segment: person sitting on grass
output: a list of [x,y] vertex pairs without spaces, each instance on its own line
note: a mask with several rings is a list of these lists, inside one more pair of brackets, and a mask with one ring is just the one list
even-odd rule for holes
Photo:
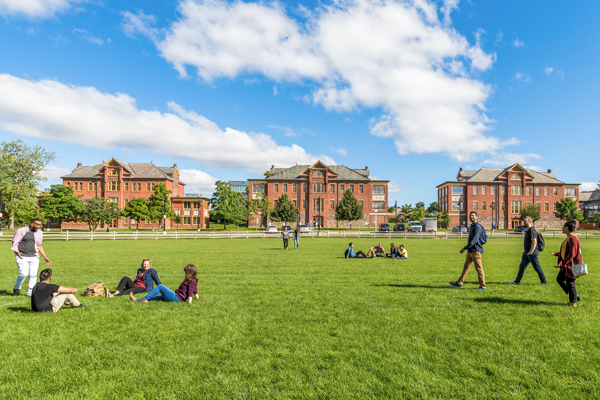
[[154,287],[154,283],[160,285],[161,283],[156,270],[152,268],[151,259],[143,259],[141,266],[137,271],[135,282],[126,276],[121,279],[115,292],[112,295],[106,288],[106,297],[110,298],[116,296],[126,295],[130,293],[136,294],[144,292],[150,292]]
[[197,288],[198,281],[197,276],[197,272],[195,266],[189,263],[184,269],[185,275],[185,279],[177,290],[173,291],[164,285],[161,284],[149,292],[146,296],[141,299],[136,299],[132,293],[129,293],[130,301],[146,303],[149,301],[158,301],[177,302],[186,301],[190,304],[192,304],[192,299],[194,296],[199,299]]
[[354,246],[352,242],[350,242],[349,245],[348,249],[346,250],[345,257],[346,259],[351,258],[367,258],[367,257],[364,252],[360,250],[356,253],[354,251]]
[[394,243],[391,243],[390,252],[391,253],[387,253],[384,255],[388,258],[395,258],[397,255],[397,248],[396,248]]
[[62,306],[66,304],[76,308],[85,308],[89,307],[81,304],[75,296],[77,288],[65,287],[49,283],[52,279],[52,269],[45,269],[40,273],[39,278],[40,282],[36,283],[32,291],[31,300],[31,306],[33,311],[40,312],[58,312]]
[[408,258],[406,249],[405,249],[403,245],[401,243],[397,249],[397,256],[393,259],[406,259]]
[[372,258],[376,256],[381,257],[385,256],[385,251],[383,246],[381,242],[380,242],[375,246],[370,248],[367,254],[368,257]]

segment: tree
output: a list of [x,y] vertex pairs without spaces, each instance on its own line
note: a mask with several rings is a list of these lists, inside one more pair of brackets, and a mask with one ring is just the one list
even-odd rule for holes
[[115,203],[110,203],[99,197],[94,197],[84,200],[83,208],[79,215],[78,219],[83,222],[87,223],[90,231],[96,230],[99,224],[102,222],[109,224],[113,219],[120,217],[119,209]]
[[395,214],[397,209],[397,207],[395,206],[390,206],[388,209],[388,213],[393,214]]
[[[438,217],[437,218],[438,222],[446,224],[450,222],[450,218],[448,213],[446,212],[442,213],[438,213]],[[446,225],[446,229],[449,227]]]
[[425,209],[425,203],[423,202],[418,202],[417,204],[416,202],[415,208],[417,209],[421,208]]
[[31,147],[21,140],[17,140],[10,142],[2,142],[0,149],[0,190],[2,194],[2,200],[5,205],[5,210],[8,220],[8,228],[13,229],[15,222],[21,224],[28,223],[33,216],[37,214],[37,185],[47,179],[42,174],[44,169],[55,157],[54,152],[48,152],[40,146]]
[[[183,219],[181,215],[178,214],[174,214],[171,218],[172,221],[176,224],[178,229],[178,225],[181,224]],[[198,218],[200,218],[199,216]]]
[[136,220],[136,230],[139,230],[139,225],[140,221],[145,220],[151,219],[150,214],[149,205],[149,201],[143,198],[134,198],[127,204],[121,213],[121,216]]
[[432,216],[437,214],[438,212],[438,203],[436,202],[432,202],[426,210],[426,214],[432,215]]
[[172,193],[171,191],[167,190],[166,185],[162,183],[154,185],[154,192],[148,200],[149,219],[154,223],[157,222],[160,227],[160,222],[163,218],[163,216],[167,216],[164,218],[170,218],[172,214],[171,206],[168,195]]
[[234,192],[231,188],[229,182],[219,180],[215,184],[215,191],[210,201],[211,207],[210,215],[217,220],[223,220],[224,226],[224,230],[226,228],[227,221],[238,224],[248,220],[249,213],[248,202],[242,194]]
[[562,220],[569,220],[574,219],[583,222],[583,212],[579,211],[578,206],[576,201],[569,197],[565,197],[555,204],[555,210],[554,215],[558,218]]
[[257,197],[253,199],[249,199],[248,209],[249,215],[258,213],[260,209],[261,217],[269,215],[272,204],[265,193],[262,190],[257,196]]
[[411,204],[406,204],[402,206],[401,207],[401,211],[405,219],[410,220],[410,218],[414,211],[414,209]]
[[363,219],[363,207],[354,196],[351,190],[345,190],[342,198],[338,203],[335,209],[336,215],[336,220],[341,221],[354,221]]
[[281,221],[285,223],[292,221],[296,221],[299,214],[299,210],[288,197],[287,193],[284,192],[275,204],[274,208],[270,214],[271,218],[275,221]]
[[534,222],[540,219],[540,208],[536,205],[534,204],[530,204],[525,206],[521,208],[520,217],[521,220],[524,221],[526,217],[531,217]]
[[84,208],[84,204],[80,196],[75,196],[72,186],[52,185],[48,197],[43,198],[41,206],[41,210],[46,218],[59,218],[65,222],[70,222],[77,221],[79,215]]

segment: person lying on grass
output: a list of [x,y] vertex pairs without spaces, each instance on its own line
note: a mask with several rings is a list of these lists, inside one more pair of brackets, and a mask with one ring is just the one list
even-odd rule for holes
[[161,284],[149,292],[146,296],[141,299],[136,299],[132,293],[129,293],[130,301],[146,303],[154,300],[172,302],[179,302],[187,300],[187,302],[191,305],[193,296],[199,299],[197,288],[198,281],[197,276],[197,272],[195,266],[189,263],[184,269],[185,274],[185,278],[177,290],[173,291],[164,285]]
[[154,283],[160,285],[161,283],[156,270],[152,268],[152,264],[150,259],[143,259],[141,266],[138,270],[136,275],[135,282],[126,276],[121,279],[115,292],[111,294],[106,287],[106,297],[110,298],[116,296],[126,295],[131,293],[135,294],[145,292],[150,292],[154,287]]

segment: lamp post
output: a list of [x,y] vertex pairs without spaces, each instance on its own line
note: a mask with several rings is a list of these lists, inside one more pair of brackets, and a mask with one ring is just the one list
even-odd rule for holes
[[165,194],[164,198],[163,209],[163,234],[166,234],[166,205],[168,197]]
[[495,227],[494,212],[495,207],[495,203],[492,202],[492,204],[490,206],[492,213],[492,233]]
[[3,216],[4,210],[5,212],[5,207],[3,202],[2,201],[2,192],[0,189],[0,235],[2,235],[2,222],[1,220]]
[[321,204],[322,198],[320,197],[318,197],[318,208],[319,212],[318,225],[318,235],[320,235],[321,222]]

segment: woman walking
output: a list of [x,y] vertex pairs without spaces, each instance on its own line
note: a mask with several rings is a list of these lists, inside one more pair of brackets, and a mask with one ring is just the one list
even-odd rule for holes
[[558,257],[558,262],[556,268],[560,268],[557,278],[557,282],[569,297],[569,301],[568,306],[576,307],[578,301],[583,299],[577,295],[575,282],[578,277],[574,277],[572,273],[571,268],[574,264],[578,264],[582,263],[582,259],[580,246],[580,242],[577,236],[573,233],[577,226],[577,221],[573,220],[565,222],[562,231],[567,237],[561,245],[560,251],[551,254]]

